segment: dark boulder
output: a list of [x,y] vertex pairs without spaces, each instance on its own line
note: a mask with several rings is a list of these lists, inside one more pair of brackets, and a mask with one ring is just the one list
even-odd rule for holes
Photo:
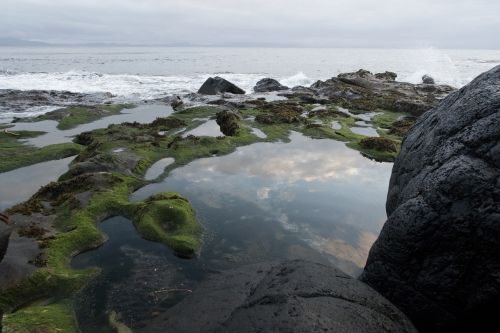
[[225,135],[229,136],[233,136],[236,135],[237,131],[239,128],[238,122],[240,118],[237,114],[231,111],[221,111],[216,114],[216,121],[220,128],[221,132]]
[[224,93],[241,94],[245,94],[245,91],[234,84],[222,78],[217,76],[218,77],[211,77],[207,79],[198,91],[199,94],[210,95],[215,95]]
[[263,263],[244,266],[234,270],[213,274],[187,297],[151,322],[151,326],[145,329],[149,332],[164,332],[167,328],[173,332],[238,332],[242,333],[259,332],[381,332],[416,332],[415,328],[401,312],[389,302],[366,285],[331,266],[297,260],[280,263]]
[[403,142],[400,155],[394,164],[386,206],[388,218],[378,239],[372,247],[361,279],[390,300],[411,318],[421,332],[486,332],[497,326],[498,314],[500,307],[500,65],[478,77],[468,85],[448,96],[435,108],[423,114],[409,131]]
[[258,81],[253,89],[254,89],[255,92],[268,92],[285,90],[289,89],[289,88],[283,85],[276,80],[271,78],[265,78]]
[[422,83],[425,84],[435,84],[435,80],[430,76],[426,74],[422,76]]

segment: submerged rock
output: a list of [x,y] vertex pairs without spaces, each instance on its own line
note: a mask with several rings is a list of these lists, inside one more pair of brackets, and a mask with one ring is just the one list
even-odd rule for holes
[[289,88],[281,84],[281,83],[274,79],[270,78],[265,78],[258,81],[253,89],[254,89],[255,92],[268,92],[285,90],[289,89]]
[[[417,332],[403,313],[369,287],[333,267],[311,262],[297,260],[280,263],[266,263],[254,264],[212,275],[205,281],[189,296],[175,306],[151,321],[150,326],[146,327],[147,332],[163,332],[167,329],[176,332],[300,332]],[[195,321],[192,314],[196,314]]]
[[231,111],[221,111],[217,113],[216,117],[216,121],[217,123],[220,127],[221,132],[225,135],[229,136],[233,136],[236,135],[237,131],[239,128],[238,122],[240,118],[237,114]]
[[411,318],[421,332],[489,331],[496,326],[500,301],[500,184],[500,66],[481,75],[466,86],[446,98],[440,105],[421,116],[409,131],[401,147],[401,152],[394,165],[387,201],[388,218],[378,239],[372,247],[361,279],[390,300]]
[[422,76],[422,82],[425,84],[435,84],[435,80],[430,76],[426,74]]
[[222,78],[217,76],[218,77],[211,77],[207,79],[198,91],[199,94],[214,95],[224,93],[241,94],[245,94],[245,91],[234,84]]

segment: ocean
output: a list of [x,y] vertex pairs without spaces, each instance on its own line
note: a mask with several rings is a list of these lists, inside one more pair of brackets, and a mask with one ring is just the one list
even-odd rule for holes
[[[264,77],[274,77],[287,86],[309,85],[318,80],[323,80],[344,72],[354,71],[363,68],[374,72],[393,71],[398,74],[398,80],[414,83],[420,82],[422,75],[429,74],[439,83],[460,87],[468,83],[476,76],[500,63],[500,50],[443,50],[430,48],[426,49],[394,49],[270,48],[130,47],[84,47],[0,47],[0,89],[29,90],[61,90],[86,93],[107,92],[113,94],[116,101],[135,101],[159,98],[174,94],[182,94],[196,91],[209,76],[218,75],[233,82],[249,92],[258,80]],[[24,117],[49,111],[52,108],[35,108],[16,112],[17,117]],[[13,116],[4,107],[0,112],[0,120]]]

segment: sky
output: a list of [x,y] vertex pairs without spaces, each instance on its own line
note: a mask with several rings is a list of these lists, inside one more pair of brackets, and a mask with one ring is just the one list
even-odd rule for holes
[[403,47],[474,48],[499,49],[500,14],[500,0],[495,0],[0,0],[0,37],[6,37],[57,43],[117,43],[140,44],[189,44],[196,45],[334,47]]

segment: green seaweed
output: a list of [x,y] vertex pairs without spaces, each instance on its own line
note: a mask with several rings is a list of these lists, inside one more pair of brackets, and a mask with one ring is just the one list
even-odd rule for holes
[[74,128],[79,125],[93,122],[104,117],[120,114],[123,109],[132,107],[132,105],[122,104],[111,104],[109,105],[87,106],[74,106],[50,112],[35,118],[36,121],[47,120],[54,120],[58,121],[57,129],[66,130]]
[[73,317],[72,308],[69,300],[64,300],[60,302],[42,306],[37,306],[37,305],[22,309],[14,313],[6,315],[4,320],[5,328],[4,333],[77,333],[78,331],[77,326]]
[[40,148],[24,143],[19,140],[39,136],[45,132],[23,131],[2,132],[0,134],[0,173],[35,164],[51,160],[55,160],[64,158],[78,154],[82,149],[80,145],[73,143],[66,143],[50,145]]

